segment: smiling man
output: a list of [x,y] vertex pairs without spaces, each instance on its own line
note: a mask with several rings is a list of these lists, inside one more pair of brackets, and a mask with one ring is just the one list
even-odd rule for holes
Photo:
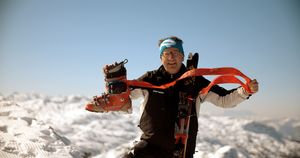
[[[178,108],[183,105],[184,107],[188,99],[187,95],[193,97],[192,110],[190,116],[190,124],[187,145],[185,155],[186,158],[192,158],[195,151],[196,140],[198,128],[198,121],[197,116],[199,113],[200,103],[207,101],[224,108],[233,107],[250,97],[243,87],[227,90],[217,85],[212,87],[207,94],[203,95],[198,93],[211,82],[202,76],[198,76],[190,83],[191,77],[177,83],[173,86],[163,90],[147,88],[139,89],[140,88],[132,89],[130,95],[131,99],[135,99],[140,97],[144,97],[144,101],[141,106],[141,116],[139,126],[143,133],[138,143],[132,148],[133,150],[125,154],[124,157],[143,158],[173,158],[176,150],[175,141],[175,125],[178,118]],[[141,76],[138,80],[147,82],[159,86],[173,81],[177,79],[188,70],[182,62],[184,61],[184,51],[182,45],[182,40],[177,37],[174,36],[159,40],[160,59],[162,64],[157,70],[150,71]],[[253,79],[248,86],[254,94],[258,91],[258,83]]]
[[159,44],[160,48],[160,56],[162,64],[166,71],[171,74],[176,74],[180,69],[182,65],[182,63],[184,59],[184,52],[182,46],[182,42],[179,38],[175,37],[171,37],[164,40],[160,40]]

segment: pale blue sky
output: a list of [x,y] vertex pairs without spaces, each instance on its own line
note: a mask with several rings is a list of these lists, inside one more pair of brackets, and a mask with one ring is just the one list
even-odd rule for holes
[[[90,1],[74,0],[34,1],[0,0],[0,93],[7,95],[13,92],[35,92],[50,95],[57,95],[80,94],[88,96],[99,95],[104,89],[102,66],[117,61],[127,58],[130,62],[126,65],[128,72],[128,78],[133,79],[148,71],[160,67],[160,61],[157,43],[159,39],[171,35],[175,35],[183,39],[185,52],[200,52],[200,58],[199,67],[214,67],[231,66],[239,69],[250,77],[258,80],[260,84],[260,91],[249,100],[235,109],[251,111],[261,115],[272,116],[296,116],[300,114],[300,68],[300,1],[294,0],[209,0],[205,1],[201,0],[185,1],[180,0],[164,1],[144,1],[138,0],[118,1],[114,0],[104,1],[88,0]],[[207,104],[203,108],[213,106]]]

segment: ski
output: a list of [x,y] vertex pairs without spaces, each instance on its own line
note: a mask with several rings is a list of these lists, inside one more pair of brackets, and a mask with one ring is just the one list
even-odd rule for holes
[[[189,94],[185,92],[180,92],[179,95],[180,100],[179,100],[177,120],[175,124],[175,145],[174,158],[185,158],[186,156],[187,145],[188,139],[189,127],[190,123],[190,119],[192,112],[192,108],[195,104],[195,99]],[[199,57],[198,53],[192,54],[191,52],[188,57],[186,66],[188,70],[196,69],[198,65],[198,61]],[[193,82],[189,83],[193,85],[196,77],[192,77],[191,80]]]

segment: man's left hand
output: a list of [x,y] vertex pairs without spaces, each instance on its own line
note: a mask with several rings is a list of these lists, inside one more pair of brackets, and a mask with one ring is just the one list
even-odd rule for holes
[[257,92],[258,92],[259,87],[258,83],[256,79],[253,79],[253,81],[252,79],[248,85],[250,89],[253,94]]

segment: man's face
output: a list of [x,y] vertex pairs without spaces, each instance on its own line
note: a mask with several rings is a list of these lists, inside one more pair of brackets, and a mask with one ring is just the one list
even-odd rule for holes
[[167,72],[170,74],[174,74],[178,73],[181,67],[184,57],[180,51],[176,48],[171,48],[173,47],[165,49],[161,57],[161,60],[162,64]]

